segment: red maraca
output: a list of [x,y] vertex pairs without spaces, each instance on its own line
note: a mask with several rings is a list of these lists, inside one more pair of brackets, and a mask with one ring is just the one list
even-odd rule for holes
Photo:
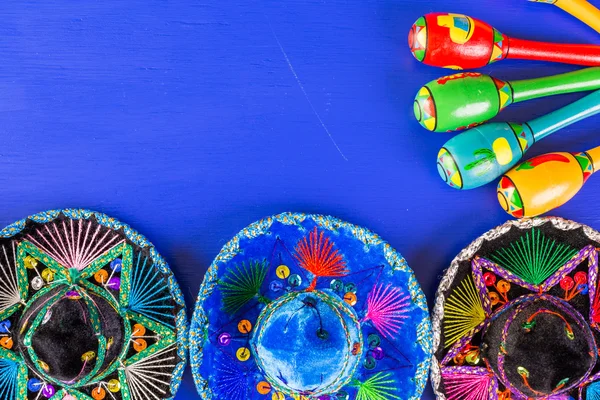
[[416,59],[428,65],[456,69],[468,69],[479,68],[506,58],[517,59],[537,60],[588,66],[600,66],[600,46],[579,44],[563,44],[539,42],[510,38],[486,23],[477,19],[462,14],[442,13],[430,13],[418,19],[412,27],[409,36],[409,44],[412,52]]

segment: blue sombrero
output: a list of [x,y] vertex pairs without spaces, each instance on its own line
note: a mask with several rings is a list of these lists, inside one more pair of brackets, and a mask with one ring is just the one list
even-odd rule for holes
[[398,252],[371,231],[327,216],[286,213],[261,220],[244,229],[223,248],[210,267],[201,288],[190,332],[192,372],[202,399],[250,400],[254,399],[387,400],[420,397],[426,382],[431,353],[431,329],[425,298],[411,270]]
[[184,302],[178,286],[167,264],[146,239],[128,226],[103,214],[85,210],[55,210],[37,214],[13,224],[0,231],[0,400],[163,400],[173,398],[178,388],[186,361],[187,327]]

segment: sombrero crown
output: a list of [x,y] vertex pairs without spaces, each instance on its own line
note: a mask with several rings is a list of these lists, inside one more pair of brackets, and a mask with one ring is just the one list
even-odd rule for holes
[[485,234],[460,253],[444,276],[438,291],[434,316],[434,363],[432,369],[433,384],[439,398],[479,400],[488,399],[600,399],[600,366],[598,362],[598,348],[600,313],[600,297],[598,293],[598,249],[600,245],[600,234],[578,223],[557,218],[537,218],[524,221],[511,221]]
[[347,399],[398,399],[420,396],[426,380],[430,353],[429,322],[425,299],[411,271],[402,257],[379,237],[365,229],[325,216],[286,213],[262,220],[246,228],[224,247],[211,266],[202,285],[191,328],[192,368],[200,394],[205,399],[247,400],[252,399]]
[[146,239],[128,226],[102,214],[83,210],[61,210],[37,214],[10,226],[0,232],[0,398],[8,400],[24,399],[87,400],[159,400],[173,397],[179,384],[186,358],[186,321],[184,305],[178,286],[165,262]]

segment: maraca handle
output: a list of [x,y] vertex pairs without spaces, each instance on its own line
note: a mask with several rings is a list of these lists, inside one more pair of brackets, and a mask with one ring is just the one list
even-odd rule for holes
[[507,58],[516,59],[545,61],[586,66],[600,66],[600,46],[595,45],[577,44],[562,44],[532,41],[515,38],[509,38],[509,48]]
[[598,32],[600,32],[600,11],[594,6],[586,0],[558,0],[553,4],[580,20]]
[[509,82],[510,86],[513,90],[513,102],[520,102],[542,97],[583,91],[600,89],[600,67],[591,67],[556,75],[532,79],[513,81]]
[[531,128],[534,137],[536,141],[545,137],[556,131],[590,116],[594,115],[600,112],[600,89],[579,100],[548,114],[530,121],[526,124]]

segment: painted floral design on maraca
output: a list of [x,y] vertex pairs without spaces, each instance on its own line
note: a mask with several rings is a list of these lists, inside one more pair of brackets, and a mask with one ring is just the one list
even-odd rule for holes
[[[513,92],[509,83],[490,76],[472,72],[462,72],[433,80],[420,88],[414,102],[414,116],[424,128],[430,131],[441,132],[449,132],[470,129],[488,121],[513,102]],[[473,93],[479,93],[474,98]]]
[[449,36],[453,43],[460,44],[465,44],[472,38],[475,28],[475,23],[473,19],[465,15],[457,14],[449,14],[445,15],[441,15],[437,16],[437,26],[448,28],[449,32]]
[[[475,149],[472,154],[475,160],[465,165],[465,172],[472,172],[475,177],[485,176],[493,167],[496,163],[500,165],[506,165],[513,161],[513,151],[509,142],[505,137],[498,137],[492,143],[491,148],[483,148]],[[459,189],[463,189],[463,177],[453,155],[446,148],[442,148],[438,154],[438,158],[437,162],[439,175],[449,185],[454,188]]]
[[526,125],[502,122],[504,123],[490,123],[465,131],[449,140],[438,154],[438,172],[441,178],[452,187],[458,189],[471,189],[488,183],[502,172],[506,171],[516,163],[534,142],[534,137],[530,129]]
[[500,180],[498,184],[497,196],[501,207],[511,215],[517,218],[522,218],[525,212],[522,198],[513,181],[507,176],[503,176]]
[[463,185],[463,179],[460,171],[453,156],[446,148],[442,148],[438,153],[437,162],[438,172],[440,176],[450,186],[457,189],[462,189]]
[[409,46],[414,57],[419,61],[423,61],[425,54],[427,43],[427,27],[426,22],[424,17],[421,17],[415,22],[411,28],[411,32],[409,35]]

